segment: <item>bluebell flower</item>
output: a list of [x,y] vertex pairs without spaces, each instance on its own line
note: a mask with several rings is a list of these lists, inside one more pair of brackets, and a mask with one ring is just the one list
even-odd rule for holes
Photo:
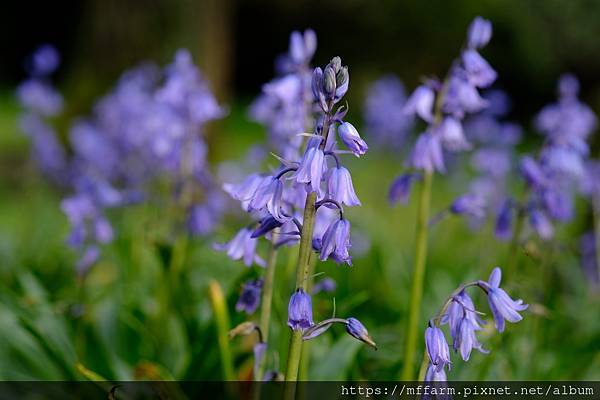
[[343,122],[338,128],[338,134],[343,143],[345,144],[356,157],[359,157],[367,152],[368,146],[364,140],[360,136],[358,132],[355,127],[351,124],[347,122]]
[[420,174],[414,173],[408,173],[400,176],[393,181],[390,187],[388,194],[388,200],[390,204],[395,204],[393,203],[399,202],[404,205],[407,204],[410,196],[413,182],[421,178]]
[[257,238],[263,236],[272,231],[273,229],[281,227],[284,223],[269,215],[259,220],[259,225],[252,233],[251,238]]
[[375,343],[371,338],[367,330],[361,322],[355,318],[351,317],[346,320],[346,330],[348,334],[361,341],[371,346],[376,349],[378,348]]
[[484,109],[488,106],[488,102],[480,95],[476,87],[469,81],[469,77],[465,75],[465,71],[460,71],[450,76],[448,82],[447,91],[444,100],[443,111],[458,118],[463,118],[466,113],[476,113]]
[[47,83],[36,79],[30,79],[20,84],[17,89],[17,97],[22,106],[42,116],[54,116],[60,113],[63,107],[63,98],[56,90]]
[[65,186],[70,183],[71,173],[65,149],[60,142],[53,128],[46,123],[39,117],[33,113],[24,116],[20,121],[20,128],[32,139],[32,156],[38,166],[45,175],[49,177],[56,183],[60,185]]
[[547,211],[550,217],[558,221],[568,221],[572,219],[574,215],[574,208],[573,201],[570,194],[566,191],[555,188],[551,188],[543,191],[541,195],[543,201],[544,207]]
[[492,34],[492,25],[490,21],[483,18],[479,16],[477,16],[470,25],[468,29],[467,41],[467,45],[469,48],[476,49],[481,48],[487,45],[491,38]]
[[495,226],[495,234],[498,239],[506,241],[510,239],[512,235],[512,231],[513,211],[514,206],[511,199],[505,199],[500,207],[499,212],[498,210]]
[[331,278],[324,278],[314,284],[312,288],[312,295],[315,295],[321,292],[328,293],[335,291],[337,285],[335,281]]
[[265,355],[265,353],[267,349],[267,343],[263,342],[257,342],[254,346],[253,348],[254,360],[253,372],[256,379],[260,378],[258,376],[260,364]]
[[58,67],[60,63],[60,55],[56,48],[49,44],[43,44],[35,50],[26,62],[26,69],[29,74],[36,77],[44,77],[53,73]]
[[417,115],[425,121],[429,123],[433,123],[433,109],[435,98],[435,94],[432,88],[426,85],[420,85],[408,99],[404,105],[403,110],[406,115]]
[[482,88],[490,86],[497,78],[497,73],[477,51],[469,49],[463,52],[462,57],[463,65],[467,74],[469,82],[477,87]]
[[282,210],[283,202],[282,195],[283,197],[283,184],[280,179],[273,177],[268,177],[263,179],[253,195],[252,199],[249,204],[249,211],[259,210],[267,210],[277,221],[284,222],[290,218],[286,217]]
[[434,128],[434,134],[440,136],[444,147],[445,148],[452,151],[461,151],[471,149],[471,145],[467,140],[464,134],[463,128],[460,122],[455,117],[445,117],[439,125]]
[[428,328],[426,329],[425,336],[426,349],[430,360],[436,371],[439,372],[447,365],[450,370],[451,364],[449,348],[443,333],[442,330],[430,322]]
[[312,141],[307,147],[299,167],[296,173],[295,178],[296,182],[305,184],[307,192],[319,192],[322,178],[325,171],[324,151],[319,147],[319,141]]
[[339,219],[331,223],[323,235],[321,240],[320,251],[320,260],[324,261],[330,258],[337,263],[347,263],[348,265],[352,265],[352,259],[348,252],[349,247],[351,246],[350,239],[350,223],[344,219]]
[[447,377],[446,373],[444,369],[439,369],[434,365],[431,363],[429,363],[428,367],[426,372],[424,381],[427,383],[436,382],[447,382]]
[[469,360],[472,349],[476,349],[483,353],[489,352],[484,349],[476,338],[475,331],[481,330],[483,322],[476,315],[474,303],[468,294],[463,290],[453,299],[442,319],[442,323],[448,323],[450,327],[451,335],[453,339],[453,348],[455,352],[460,352],[462,358],[465,362]]
[[316,50],[317,44],[317,40],[315,32],[308,28],[303,34],[297,31],[292,32],[290,36],[289,51],[289,56],[292,61],[297,64],[306,64],[311,60]]
[[441,172],[445,172],[445,168],[443,156],[442,147],[439,136],[436,135],[429,132],[424,132],[418,138],[410,157],[410,163],[412,167],[430,172],[436,171]]
[[545,240],[548,240],[552,238],[554,234],[554,228],[552,223],[546,214],[544,210],[539,209],[535,207],[530,206],[528,209],[529,215],[529,222],[531,226],[540,237]]
[[208,195],[205,203],[192,206],[188,214],[188,229],[191,234],[195,236],[205,236],[213,232],[217,226],[222,216],[222,204],[223,200],[221,195]]
[[238,312],[244,311],[249,315],[254,313],[260,304],[261,296],[261,292],[263,284],[263,279],[257,279],[255,280],[249,280],[243,284],[242,291],[238,300],[235,307]]
[[368,133],[368,140],[375,143],[383,148],[388,148],[399,149],[404,143],[407,135],[414,125],[414,118],[410,115],[406,115],[403,109],[407,98],[404,86],[400,80],[395,75],[389,75],[375,81],[369,88],[366,97],[363,108],[363,112],[365,123],[365,127],[364,131]]
[[251,174],[244,179],[240,184],[233,184],[227,183],[223,185],[224,191],[230,195],[234,199],[240,201],[242,207],[245,211],[249,211],[249,207],[250,203],[253,199],[255,192],[264,180],[270,178],[259,174]]
[[247,228],[243,228],[238,232],[230,242],[222,244],[215,244],[215,249],[226,252],[229,257],[234,260],[239,260],[243,259],[244,264],[249,267],[254,263],[260,266],[265,266],[264,260],[257,255],[256,252],[257,239],[252,238],[252,231]]
[[453,214],[462,215],[466,215],[471,216],[477,218],[484,218],[486,211],[486,204],[485,200],[480,195],[472,193],[468,193],[459,197],[450,205],[449,209]]
[[90,268],[97,262],[100,257],[100,250],[96,245],[91,245],[86,248],[83,253],[79,260],[78,260],[76,265],[76,269],[78,276],[82,276],[86,275]]
[[327,188],[328,197],[336,201],[340,204],[343,204],[349,207],[362,205],[356,194],[352,182],[352,178],[349,171],[343,166],[338,167],[328,170],[329,174]]
[[523,317],[518,313],[525,310],[529,307],[521,299],[515,300],[511,299],[505,291],[499,287],[501,280],[501,268],[495,267],[490,275],[488,282],[480,282],[487,292],[488,300],[495,322],[496,327],[499,332],[503,332],[505,327],[505,320],[514,323],[519,322]]
[[532,157],[528,156],[524,156],[521,160],[519,164],[519,170],[521,174],[526,181],[529,185],[535,188],[541,188],[545,187],[549,185],[549,180],[545,173],[541,167]]
[[288,311],[288,326],[293,330],[304,330],[314,325],[312,314],[312,303],[311,296],[304,292],[303,288],[298,288],[292,295],[289,302]]

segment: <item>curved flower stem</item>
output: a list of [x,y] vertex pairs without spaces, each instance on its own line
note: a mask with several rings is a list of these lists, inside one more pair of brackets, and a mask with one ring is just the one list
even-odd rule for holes
[[408,381],[414,378],[413,371],[417,340],[419,316],[420,315],[423,291],[423,285],[427,253],[429,219],[433,173],[427,170],[424,174],[418,206],[418,212],[416,230],[416,237],[415,258],[412,283],[410,295],[410,303],[407,332],[407,338],[405,343],[404,364],[401,376],[401,380]]
[[[469,287],[475,286],[479,286],[479,281],[476,281],[460,285],[447,299],[442,307],[435,317],[432,320],[435,326],[439,326],[441,321],[442,316],[444,315],[447,309],[450,305],[454,297],[458,295],[464,290]],[[422,361],[419,369],[418,378],[418,382],[424,382],[426,373],[429,362],[429,357],[425,348]]]
[[[264,278],[261,300],[261,310],[259,327],[262,334],[262,341],[268,343],[271,313],[273,288],[275,272],[277,261],[277,249],[275,245],[278,235],[278,229],[274,229],[272,232],[272,237]],[[255,381],[262,381],[266,364],[266,357],[263,357],[259,363],[257,376],[253,377]]]
[[[310,274],[310,256],[312,245],[312,235],[314,227],[316,208],[315,209],[316,197],[316,192],[312,192],[307,195],[304,211],[303,226],[303,230],[301,238],[296,274],[296,289],[300,288],[307,291]],[[293,330],[290,340],[285,380],[288,381],[297,381],[302,348],[302,330]]]
[[231,351],[229,345],[229,339],[228,335],[230,328],[229,316],[225,302],[224,296],[221,287],[217,281],[211,280],[208,287],[209,293],[209,297],[214,314],[217,332],[217,336],[220,353],[222,373],[224,380],[233,381],[235,378]]

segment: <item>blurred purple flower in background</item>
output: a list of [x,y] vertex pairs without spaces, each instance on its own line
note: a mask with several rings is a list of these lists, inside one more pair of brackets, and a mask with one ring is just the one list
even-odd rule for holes
[[407,135],[414,125],[414,118],[402,111],[407,99],[405,87],[399,78],[393,75],[387,75],[372,83],[368,90],[363,108],[363,114],[365,122],[365,130],[368,134],[368,139],[376,145],[380,146],[384,149],[389,146],[394,149],[399,149],[405,142]]
[[242,287],[242,291],[238,300],[235,307],[238,312],[243,311],[247,314],[253,314],[256,310],[260,304],[260,296],[263,283],[263,279],[258,279],[254,280],[250,280],[244,283]]

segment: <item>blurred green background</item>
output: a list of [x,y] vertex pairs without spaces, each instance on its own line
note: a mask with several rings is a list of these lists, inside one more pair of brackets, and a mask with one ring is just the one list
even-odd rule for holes
[[[65,244],[69,226],[59,207],[62,194],[44,180],[28,157],[28,140],[17,130],[19,110],[13,89],[24,76],[22,60],[41,42],[55,43],[64,58],[55,82],[66,100],[66,112],[56,123],[64,141],[72,118],[89,112],[94,99],[106,92],[122,71],[148,58],[165,64],[179,47],[189,48],[220,100],[230,106],[230,115],[209,129],[210,159],[215,162],[240,159],[250,145],[264,140],[264,128],[247,120],[246,106],[273,75],[273,59],[286,50],[290,31],[311,27],[317,32],[319,44],[314,64],[319,66],[337,54],[351,67],[350,120],[360,124],[360,110],[367,85],[383,73],[395,73],[412,89],[423,75],[443,75],[452,59],[458,54],[468,24],[476,14],[492,20],[495,34],[484,55],[499,73],[498,87],[505,89],[514,101],[512,117],[529,130],[532,115],[555,97],[555,82],[561,72],[573,72],[581,79],[581,98],[600,114],[600,1],[441,1],[419,2],[350,0],[281,2],[264,0],[148,1],[91,1],[35,4],[9,4],[0,19],[0,233],[0,379],[86,379],[78,363],[108,379],[146,378],[216,380],[221,378],[213,315],[207,297],[207,282],[216,278],[225,292],[233,326],[247,318],[233,309],[243,280],[258,273],[211,249],[212,242],[227,240],[244,221],[231,217],[212,239],[191,241],[182,274],[173,285],[165,281],[160,249],[146,233],[147,216],[161,212],[139,205],[110,215],[118,235],[82,284],[73,272],[76,256]],[[415,206],[389,208],[386,197],[388,185],[402,169],[405,153],[372,152],[359,161],[350,161],[355,187],[364,207],[347,211],[354,228],[370,243],[370,250],[349,268],[328,262],[317,267],[339,283],[335,294],[318,294],[314,300],[316,320],[331,316],[333,295],[336,299],[337,315],[354,315],[364,323],[382,350],[375,352],[336,329],[310,343],[309,379],[396,379],[401,368],[413,251]],[[500,336],[489,323],[479,338],[491,355],[473,354],[468,364],[456,358],[449,379],[600,379],[600,295],[589,286],[581,271],[577,252],[562,250],[575,246],[580,233],[590,228],[590,212],[582,201],[578,220],[559,230],[561,246],[551,250],[533,241],[528,254],[522,255],[518,274],[508,283],[509,293],[532,304],[522,323],[512,325]],[[422,319],[424,325],[454,288],[466,280],[486,279],[493,266],[506,264],[508,245],[494,241],[491,224],[474,233],[459,218],[449,218],[435,227],[431,234]],[[273,342],[283,358],[268,354],[269,365],[283,370],[288,339],[287,312],[295,250],[284,250],[279,258],[274,299]],[[435,179],[433,211],[440,210],[467,188],[466,173]],[[231,342],[240,379],[250,376],[252,338]],[[174,307],[165,319],[159,310],[165,297],[172,296]],[[527,132],[522,151],[540,144],[539,136]],[[538,255],[551,251],[552,256],[543,266]],[[477,296],[474,301],[484,310],[486,298]],[[593,153],[598,156],[597,134]]]

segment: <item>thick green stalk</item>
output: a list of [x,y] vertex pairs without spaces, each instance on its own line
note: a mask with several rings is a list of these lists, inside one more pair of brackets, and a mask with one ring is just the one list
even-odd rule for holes
[[217,332],[217,336],[220,353],[222,373],[224,380],[233,381],[235,378],[231,351],[229,345],[229,340],[228,335],[230,328],[230,322],[229,315],[221,287],[217,281],[211,280],[208,287],[209,291],[209,297],[214,314]]
[[[315,207],[316,197],[316,192],[312,192],[307,195],[305,204],[301,239],[296,274],[296,289],[302,289],[307,292],[308,284],[308,279],[310,275],[310,256],[312,248],[312,238],[314,226],[316,209]],[[302,330],[293,330],[291,336],[290,340],[285,380],[288,381],[297,381],[302,349]]]
[[425,171],[419,199],[416,232],[416,239],[415,258],[412,283],[410,295],[410,303],[407,332],[407,337],[405,343],[404,364],[401,376],[401,380],[408,381],[413,379],[414,363],[416,350],[419,321],[423,292],[423,286],[426,262],[428,241],[428,231],[433,173]]
[[[270,247],[264,278],[261,299],[261,310],[259,326],[262,334],[263,342],[268,343],[270,323],[272,304],[272,299],[274,279],[277,260],[277,249],[275,246],[278,234],[278,229],[274,229],[272,233],[271,245]],[[257,374],[254,378],[255,381],[261,381],[264,374],[266,363],[266,357],[263,357],[258,368]]]

